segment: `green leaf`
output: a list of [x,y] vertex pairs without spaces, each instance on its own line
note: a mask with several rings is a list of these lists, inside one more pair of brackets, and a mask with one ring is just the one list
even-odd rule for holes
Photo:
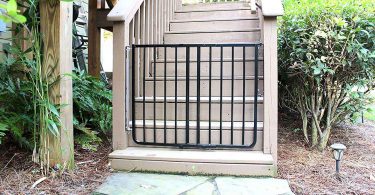
[[13,15],[17,14],[17,4],[16,0],[9,0],[7,4],[6,10],[8,14],[12,16]]
[[58,111],[54,105],[50,104],[49,106],[49,110],[57,117],[61,116],[60,115]]
[[21,15],[17,14],[19,15],[14,16],[13,19],[14,19],[16,23],[24,23],[28,20],[27,19],[25,16]]
[[52,133],[56,138],[59,134],[59,130],[55,122],[49,119],[46,119],[48,124],[48,128],[51,134]]
[[1,123],[0,124],[0,131],[4,131],[3,132],[8,130],[8,125]]

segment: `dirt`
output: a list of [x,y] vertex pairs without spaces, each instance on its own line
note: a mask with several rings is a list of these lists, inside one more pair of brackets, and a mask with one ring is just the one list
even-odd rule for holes
[[33,184],[40,179],[44,177],[40,172],[39,166],[31,162],[31,154],[13,146],[9,146],[6,150],[4,146],[0,151],[6,151],[0,155],[0,195],[17,194],[89,194],[95,190],[110,174],[110,168],[108,162],[108,155],[111,150],[110,144],[103,144],[96,152],[92,151],[88,151],[76,146],[75,158],[76,162],[76,167],[73,171],[61,173],[52,174],[39,184],[33,189],[31,189]]
[[289,125],[282,124],[292,124],[287,121],[281,121],[281,127],[279,130],[279,158],[278,167],[279,177],[288,180],[293,191],[297,194],[375,194],[375,123],[371,122],[367,122],[364,124],[343,124],[336,126],[332,135],[329,145],[338,142],[348,146],[344,154],[344,158],[341,163],[341,168],[339,176],[335,174],[335,162],[332,151],[329,148],[322,152],[309,148],[307,144],[303,142],[303,137],[301,132],[292,132],[297,126],[293,127]]
[[[338,125],[334,130],[334,136],[331,137],[330,143],[340,142],[347,146],[342,163],[340,178],[335,173],[335,160],[333,159],[332,152],[328,149],[323,152],[311,149],[303,142],[303,138],[301,132],[293,132],[299,125],[295,122],[293,123],[280,117],[281,126],[279,130],[279,159],[278,163],[279,173],[278,177],[288,180],[293,191],[297,194],[375,194],[375,123],[368,122],[364,124],[355,125],[347,124]],[[108,155],[111,150],[110,144],[103,144],[96,152],[88,151],[76,146],[75,158],[77,165],[74,171],[57,174],[49,177],[31,190],[32,185],[38,180],[44,177],[39,171],[38,165],[31,163],[31,154],[20,149],[14,146],[3,146],[0,151],[5,151],[0,154],[0,195],[15,194],[89,194],[95,190],[110,175],[111,171],[108,160]]]

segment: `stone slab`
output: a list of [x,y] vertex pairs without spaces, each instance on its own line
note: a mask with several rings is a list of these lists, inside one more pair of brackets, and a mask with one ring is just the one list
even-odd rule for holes
[[208,177],[175,175],[157,174],[135,173],[116,173],[111,175],[107,180],[94,194],[119,195],[125,195],[129,194],[136,195],[174,195],[183,193],[203,183],[209,179]]
[[255,195],[277,195],[281,194],[286,195],[292,195],[293,193],[290,189],[287,181],[285,180],[270,178],[255,178],[233,177],[215,177],[176,175],[141,173],[114,173],[109,177],[105,183],[97,190],[92,194],[119,195],[200,195],[246,195],[250,194]]
[[279,194],[288,195],[293,195],[293,193],[290,189],[288,182],[286,180],[270,178],[249,178],[227,177],[219,177],[215,179],[216,184],[221,195],[234,195],[232,194],[241,195],[249,195],[247,194],[256,195],[281,195]]

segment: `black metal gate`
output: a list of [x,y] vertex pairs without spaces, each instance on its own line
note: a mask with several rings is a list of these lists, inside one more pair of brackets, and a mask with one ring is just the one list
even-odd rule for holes
[[[170,146],[185,148],[191,147],[200,148],[253,148],[257,142],[259,90],[259,81],[263,79],[259,74],[259,53],[260,43],[250,43],[246,44],[171,44],[131,45],[131,76],[131,108],[130,125],[134,142],[141,145]],[[228,113],[223,114],[224,106]]]

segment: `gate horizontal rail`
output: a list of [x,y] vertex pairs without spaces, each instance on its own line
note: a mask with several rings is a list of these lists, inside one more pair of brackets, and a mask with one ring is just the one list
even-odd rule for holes
[[[136,44],[131,46],[131,70],[131,103],[132,107],[131,122],[132,137],[135,143],[142,145],[167,146],[186,148],[244,148],[251,149],[257,144],[258,120],[259,88],[259,82],[263,77],[259,75],[259,49],[262,43],[238,43],[236,44]],[[254,66],[252,79],[253,85],[253,96],[249,102],[248,78],[246,71],[250,57]],[[220,66],[220,74],[214,79],[219,80],[218,86],[213,86],[213,65],[214,57]],[[229,121],[223,121],[223,104],[230,105]],[[208,104],[208,120],[202,118],[202,104]],[[208,85],[208,96],[201,95],[203,78]],[[249,114],[246,110],[247,104],[252,104],[253,117],[252,121],[247,120]],[[241,76],[235,76],[235,62],[242,66]],[[167,76],[167,63],[172,65],[174,76]],[[224,80],[224,66],[230,66],[231,72]],[[219,87],[219,96],[214,98],[212,93],[214,87]],[[211,113],[214,106],[213,99],[219,108],[219,113]],[[234,96],[239,87],[242,92],[242,99]],[[156,72],[159,67],[164,72],[164,76],[157,76]],[[230,60],[224,61],[224,51],[229,53]],[[228,133],[230,137],[229,143],[224,143],[223,139]],[[242,117],[235,119],[234,112],[242,112]],[[202,70],[202,63],[208,63],[208,70]],[[185,76],[179,76],[178,69],[185,70]],[[242,105],[242,110],[234,110],[235,105]],[[213,120],[213,114],[219,114],[219,120]],[[152,115],[152,119],[146,119],[146,113]],[[182,119],[178,117],[182,112],[186,115]],[[203,71],[207,71],[208,76],[201,76]],[[235,81],[240,81],[241,86],[235,86]],[[230,82],[229,86],[224,86],[222,82]],[[150,97],[145,98],[147,93],[153,93]],[[157,113],[157,109],[163,109],[162,113]],[[191,76],[192,71],[196,71],[195,76]],[[145,56],[152,56],[148,61]],[[171,119],[167,119],[171,115],[175,116]],[[179,89],[179,84],[185,86]],[[180,109],[182,103],[185,109]],[[136,110],[141,105],[142,110]],[[157,104],[163,106],[157,108]],[[206,134],[206,140],[202,137]],[[214,55],[213,49],[217,51]],[[192,81],[195,84],[192,88]],[[161,92],[156,90],[161,88]],[[193,108],[196,112],[192,113]],[[179,57],[181,53],[183,58]]]

